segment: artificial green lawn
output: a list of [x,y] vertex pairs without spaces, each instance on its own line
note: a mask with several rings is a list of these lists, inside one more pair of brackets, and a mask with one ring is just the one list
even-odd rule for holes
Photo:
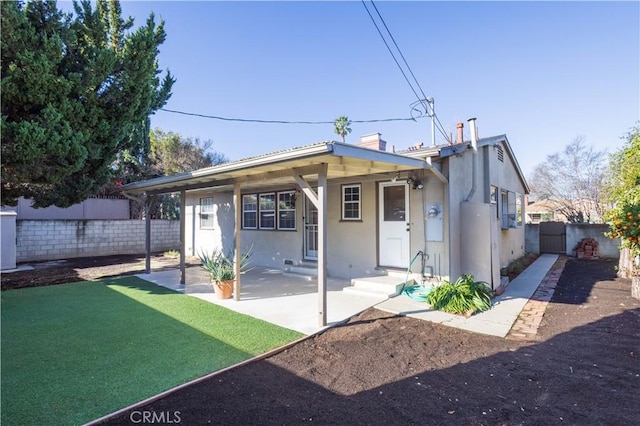
[[135,277],[121,277],[112,279],[6,291],[1,293],[1,385],[1,421],[3,425],[26,424],[82,424],[180,384],[244,360],[300,338],[300,334],[158,286]]

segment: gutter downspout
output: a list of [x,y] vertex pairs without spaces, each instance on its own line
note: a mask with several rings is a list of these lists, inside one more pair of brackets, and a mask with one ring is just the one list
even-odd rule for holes
[[473,155],[472,162],[472,185],[469,193],[464,201],[467,202],[471,199],[475,192],[477,187],[477,180],[476,176],[477,172],[478,151],[477,146],[477,131],[475,122],[476,118],[474,117],[467,120],[470,124],[471,141],[472,155]]

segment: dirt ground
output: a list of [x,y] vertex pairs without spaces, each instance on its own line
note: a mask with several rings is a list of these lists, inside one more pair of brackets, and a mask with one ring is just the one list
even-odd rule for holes
[[[127,275],[145,273],[145,256],[127,255],[78,258],[28,264],[34,269],[28,270],[21,270],[9,273],[0,274],[0,286],[2,290],[51,285],[73,282],[92,280],[119,275]],[[179,267],[179,258],[165,256],[161,254],[153,254],[151,258],[151,270],[156,271]],[[187,258],[186,265],[199,265],[198,259]]]
[[640,301],[630,297],[630,280],[615,278],[615,261],[569,259],[534,341],[523,342],[476,334],[415,319],[390,315],[372,308],[353,318],[344,325],[333,328],[266,359],[227,371],[108,421],[107,424],[141,424],[145,418],[156,424],[195,424],[246,425],[332,424],[367,425],[409,424],[502,425],[592,424],[637,425],[640,415]]

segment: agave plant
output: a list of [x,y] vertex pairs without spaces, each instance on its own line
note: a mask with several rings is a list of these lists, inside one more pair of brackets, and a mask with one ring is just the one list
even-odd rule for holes
[[[202,264],[200,265],[208,274],[212,282],[226,282],[235,280],[236,276],[235,264],[233,258],[233,251],[226,255],[220,250],[216,250],[211,253],[202,252],[198,255]],[[249,258],[252,250],[250,250],[240,256],[240,273],[244,273],[248,271]]]
[[485,282],[479,281],[475,281],[473,276],[469,274],[463,274],[453,283],[445,281],[440,285],[434,288],[428,295],[426,301],[432,308],[443,311],[458,314],[466,314],[485,311],[491,308],[491,287]]

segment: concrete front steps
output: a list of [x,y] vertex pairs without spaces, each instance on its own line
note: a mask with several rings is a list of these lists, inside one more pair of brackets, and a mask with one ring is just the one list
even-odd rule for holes
[[[351,280],[351,286],[343,289],[344,292],[361,295],[367,295],[393,297],[398,295],[402,290],[407,276],[406,272],[394,271],[386,271],[387,275],[373,276],[371,277],[357,278]],[[417,274],[409,274],[407,286],[412,285],[415,281]]]
[[[343,291],[355,295],[362,295],[392,297],[397,296],[402,291],[405,280],[409,281],[407,285],[411,285],[420,280],[420,274],[411,274],[407,277],[406,271],[392,270],[385,270],[383,275],[351,279],[351,286],[343,288]],[[308,262],[294,265],[286,265],[283,269],[283,275],[298,278],[309,281],[317,279],[317,264]]]
[[318,275],[317,264],[305,262],[297,265],[286,265],[283,269],[283,275],[287,276],[300,278],[309,281],[316,279]]

